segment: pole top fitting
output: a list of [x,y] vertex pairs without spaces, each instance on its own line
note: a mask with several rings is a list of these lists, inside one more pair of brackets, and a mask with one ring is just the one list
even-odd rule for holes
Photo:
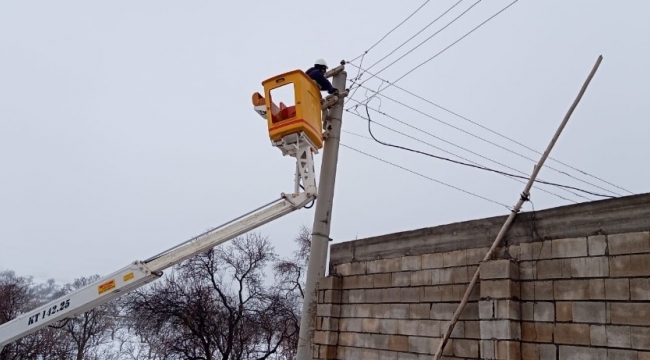
[[340,73],[344,72],[345,68],[345,67],[343,64],[333,68],[326,72],[325,77],[328,78],[332,77]]

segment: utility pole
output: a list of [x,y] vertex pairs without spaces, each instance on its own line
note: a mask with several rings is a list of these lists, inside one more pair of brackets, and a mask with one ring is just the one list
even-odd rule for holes
[[[343,112],[344,96],[339,96],[338,100],[329,110],[329,127],[325,129],[329,134],[325,140],[318,189],[312,233],[310,255],[308,265],[301,319],[297,355],[297,360],[312,360],[312,342],[315,325],[318,286],[320,279],[324,277],[328,250],[335,182]],[[342,64],[329,73],[334,73],[332,85],[342,94],[345,90],[347,75]],[[322,120],[327,123],[328,119],[324,118]]]
[[[575,109],[583,96],[588,86],[596,72],[603,58],[602,55],[598,57],[596,62],[576,98],[569,109],[549,144],[536,165],[519,199],[503,225],[491,247],[481,262],[485,262],[490,260],[503,239],[515,217],[519,212],[524,202],[528,200],[532,186],[534,183],[538,174],[541,169]],[[443,351],[453,331],[455,325],[462,313],[477,282],[480,274],[480,266],[472,278],[459,305],[453,315],[449,325],[435,353],[434,360],[441,359]]]

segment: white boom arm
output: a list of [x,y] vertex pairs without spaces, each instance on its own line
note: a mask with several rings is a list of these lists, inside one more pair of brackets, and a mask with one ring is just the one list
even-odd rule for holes
[[58,321],[75,317],[143,286],[161,277],[163,270],[276,219],[302,208],[317,197],[312,150],[312,146],[304,134],[294,134],[273,145],[280,148],[284,154],[296,157],[297,167],[295,182],[298,189],[301,181],[305,191],[291,194],[282,194],[281,198],[265,205],[218,227],[208,231],[144,261],[136,261],[128,266],[93,283],[68,294],[40,307],[19,316],[11,321],[0,325],[0,351],[6,345]]

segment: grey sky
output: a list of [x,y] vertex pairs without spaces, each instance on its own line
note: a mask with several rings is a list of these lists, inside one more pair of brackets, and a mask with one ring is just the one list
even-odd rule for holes
[[[145,258],[292,190],[293,163],[269,145],[265,124],[251,109],[250,94],[261,89],[261,80],[296,67],[304,69],[320,56],[332,63],[356,57],[423,2],[367,1],[302,2],[298,1],[174,2],[170,1],[52,2],[2,1],[0,7],[0,269],[12,269],[23,275],[69,281],[77,276],[109,273],[134,260]],[[636,193],[647,191],[650,172],[646,166],[649,110],[650,6],[646,1],[522,0],[426,65],[401,80],[398,85],[536,149],[544,149],[599,54],[605,57],[600,69],[551,156]],[[343,148],[340,155],[332,233],[337,241],[504,214],[505,208],[445,187]],[[437,179],[512,206],[524,185],[496,175],[394,150],[344,132],[341,142]],[[463,147],[528,173],[534,164],[384,99],[380,110]],[[438,52],[510,2],[484,0],[441,33],[380,75],[391,81]],[[433,0],[365,57],[364,67],[378,60],[456,2]],[[535,159],[539,156],[392,87],[385,94],[438,118]],[[285,255],[291,248],[290,240],[302,224],[311,226],[313,210],[302,210],[261,228]],[[374,113],[377,121],[487,166],[505,169]],[[378,70],[447,23],[474,2],[465,0],[446,16],[373,70]],[[437,150],[376,127],[375,135],[384,140],[444,155]],[[537,209],[571,203],[534,189],[532,198]],[[546,168],[540,178],[604,192]],[[366,123],[346,112],[343,129],[367,136]],[[617,189],[550,161],[550,166],[610,189]],[[586,201],[559,189],[547,189],[577,201]],[[358,74],[355,68],[348,67],[349,80]],[[362,89],[354,97],[364,99]],[[378,80],[366,84],[377,88]]]

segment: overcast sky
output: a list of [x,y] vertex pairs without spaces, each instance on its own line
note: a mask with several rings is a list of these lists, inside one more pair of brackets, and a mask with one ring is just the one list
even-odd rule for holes
[[[250,94],[262,90],[261,81],[280,72],[308,67],[321,56],[332,64],[357,57],[421,5],[422,1],[252,1],[66,1],[48,2],[0,1],[0,269],[67,282],[75,277],[110,273],[135,260],[139,261],[293,190],[293,161],[270,146],[265,123],[251,109]],[[602,53],[604,61],[551,156],[582,171],[550,161],[539,177],[597,192],[630,195],[585,173],[635,193],[647,192],[650,173],[647,167],[650,101],[650,26],[648,1],[521,0],[471,34],[397,83],[401,87],[538,151],[543,151],[597,58]],[[436,183],[348,149],[341,148],[331,235],[335,242],[503,214],[509,210],[500,205]],[[482,165],[513,172],[490,159],[529,175],[539,155],[394,87],[381,93],[412,107],[415,111],[385,99],[372,101],[370,105],[434,137],[371,111],[372,119],[431,145],[376,127],[372,131],[381,140],[457,159],[432,145]],[[342,143],[509,207],[515,203],[524,185],[505,177],[386,147],[345,132]],[[510,0],[483,1],[420,47],[378,75],[391,82],[434,55],[510,3]],[[382,58],[459,1],[434,0],[364,56],[362,68]],[[313,209],[296,212],[261,228],[283,255],[293,249],[291,239],[302,224],[312,227]],[[378,71],[437,31],[476,2],[466,0],[370,71]],[[564,190],[543,187],[561,197],[533,189],[532,198],[537,210],[586,200]],[[368,137],[365,121],[345,112],[344,130]],[[348,80],[357,76],[357,69],[348,64]],[[375,78],[363,85],[376,88],[382,83]],[[360,89],[354,97],[362,101],[368,94]],[[434,118],[466,131],[455,130]],[[578,181],[563,172],[599,187]]]

